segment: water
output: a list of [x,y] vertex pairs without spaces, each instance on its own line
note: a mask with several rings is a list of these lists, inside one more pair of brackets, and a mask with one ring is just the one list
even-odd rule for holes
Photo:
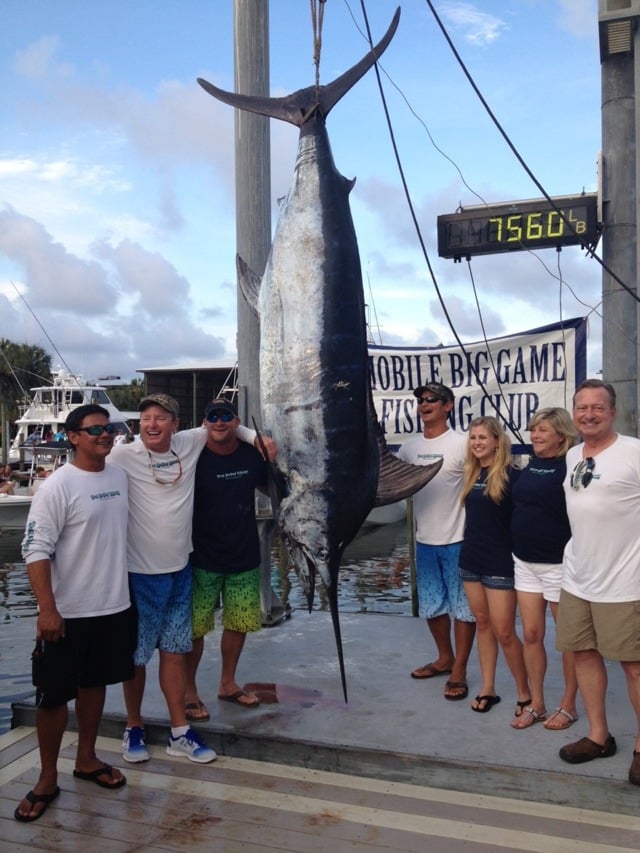
[[30,672],[30,658],[35,636],[36,608],[24,564],[15,561],[19,556],[19,547],[23,533],[14,531],[0,531],[0,734],[9,731],[11,718],[11,703],[25,699],[33,695]]
[[[345,552],[339,581],[339,610],[346,613],[381,613],[411,616],[411,586],[406,521],[394,524],[364,527]],[[0,734],[10,730],[11,703],[33,697],[30,672],[30,656],[35,636],[36,608],[24,564],[20,561],[20,543],[23,533],[0,530]],[[276,546],[273,553],[272,587],[284,603],[293,609],[307,609],[306,599],[294,571],[278,567],[283,562]],[[324,610],[329,608],[322,584],[318,582],[313,609]]]

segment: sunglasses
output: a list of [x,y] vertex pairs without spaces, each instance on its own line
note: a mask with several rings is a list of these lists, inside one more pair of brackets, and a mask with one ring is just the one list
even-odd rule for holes
[[423,396],[418,399],[418,404],[420,405],[425,403],[429,403],[431,404],[439,402],[443,402],[441,398],[436,396]]
[[232,413],[225,411],[213,411],[206,416],[206,420],[210,423],[216,423],[220,420],[225,423],[228,423],[234,420],[234,416]]
[[99,436],[104,433],[111,435],[115,433],[116,427],[112,424],[108,424],[104,425],[93,425],[86,427],[77,428],[72,432],[79,432],[83,431],[92,436]]
[[570,484],[575,490],[579,490],[580,486],[586,489],[592,480],[595,467],[595,461],[593,457],[588,457],[585,459],[580,461],[575,467],[570,478]]

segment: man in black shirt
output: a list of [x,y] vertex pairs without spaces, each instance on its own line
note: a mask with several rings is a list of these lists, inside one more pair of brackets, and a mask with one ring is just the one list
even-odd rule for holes
[[193,526],[193,551],[191,557],[193,572],[193,650],[187,657],[187,717],[192,721],[207,720],[209,715],[197,692],[196,675],[204,647],[204,636],[214,627],[214,612],[221,594],[223,605],[221,652],[222,662],[218,698],[246,707],[256,707],[260,698],[243,690],[236,681],[236,671],[247,633],[261,629],[260,598],[260,546],[255,514],[255,488],[266,489],[267,479],[266,463],[255,448],[238,440],[235,431],[240,422],[234,405],[226,399],[216,399],[207,405],[204,424],[209,436],[197,464],[195,482]]

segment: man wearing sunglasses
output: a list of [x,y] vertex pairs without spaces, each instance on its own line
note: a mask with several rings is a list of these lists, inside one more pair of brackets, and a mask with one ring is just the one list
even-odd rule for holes
[[244,690],[236,681],[236,671],[247,633],[261,630],[260,597],[260,573],[261,553],[255,511],[255,490],[267,491],[267,465],[255,448],[238,440],[236,430],[240,422],[234,405],[225,399],[216,399],[206,406],[204,426],[207,432],[207,442],[199,458],[196,470],[193,527],[193,649],[188,657],[187,705],[202,719],[208,719],[208,712],[197,694],[196,675],[204,647],[204,636],[214,628],[214,612],[221,594],[223,607],[221,644],[221,669],[217,695],[219,700],[231,702],[244,708],[256,707],[260,702],[257,696]]
[[[475,634],[475,621],[468,604],[459,572],[459,556],[464,530],[464,508],[460,500],[466,452],[466,439],[449,428],[448,419],[454,404],[454,394],[450,388],[439,382],[431,382],[414,389],[418,410],[423,426],[423,435],[404,442],[399,453],[400,458],[413,464],[426,465],[442,459],[443,464],[437,477],[415,494],[413,500],[416,529],[416,567],[420,618],[425,618],[436,645],[438,658],[418,668],[411,673],[413,679],[427,679],[451,674],[445,685],[444,698],[454,701],[465,699],[468,694],[466,670]],[[453,622],[453,641],[450,635]]]
[[557,648],[574,653],[577,679],[589,726],[588,736],[562,747],[559,754],[564,761],[577,764],[614,755],[618,746],[608,728],[605,704],[607,684],[605,659],[620,662],[626,678],[630,700],[637,719],[637,733],[628,777],[631,784],[640,785],[640,537],[637,532],[640,515],[640,440],[619,434],[614,429],[616,396],[613,386],[598,379],[588,379],[574,393],[573,420],[584,441],[567,452],[567,473],[564,486],[572,537],[565,547],[562,584],[557,623]]
[[116,465],[104,465],[113,444],[113,430],[107,410],[95,404],[80,406],[70,413],[64,425],[75,456],[44,481],[32,500],[22,550],[30,581],[38,604],[37,639],[33,671],[37,710],[37,729],[42,769],[37,782],[13,813],[19,822],[37,821],[61,792],[57,782],[57,758],[68,719],[67,702],[74,698],[79,733],[73,776],[108,789],[120,789],[126,781],[122,773],[96,757],[95,745],[104,705],[106,685],[132,678],[135,643],[135,616],[129,599],[126,545],[128,510],[127,475]]
[[[158,647],[160,686],[168,706],[171,728],[166,753],[175,756],[184,756],[195,763],[207,763],[215,759],[216,754],[189,724],[186,707],[186,654],[192,650],[191,600],[192,574],[189,556],[192,549],[191,538],[195,471],[199,456],[207,440],[207,431],[201,427],[179,431],[179,409],[177,401],[166,393],[150,394],[139,403],[141,441],[115,446],[109,458],[126,471],[129,485],[128,561],[130,586],[138,614],[138,644],[135,654],[135,676],[124,684],[127,724],[123,740],[123,755],[126,761],[134,763],[149,760],[141,712],[146,674],[146,665]],[[239,439],[252,445],[256,439],[256,432],[239,425],[236,432]],[[270,441],[267,450],[274,448]]]

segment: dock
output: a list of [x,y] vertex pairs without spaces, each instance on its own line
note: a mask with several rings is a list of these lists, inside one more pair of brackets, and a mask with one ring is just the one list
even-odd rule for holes
[[[125,771],[129,784],[119,791],[107,791],[73,778],[73,721],[66,736],[61,765],[61,795],[40,821],[22,825],[13,820],[13,808],[37,778],[38,758],[34,732],[35,709],[29,702],[14,706],[13,731],[0,738],[0,848],[76,850],[100,836],[100,850],[203,850],[214,843],[217,850],[335,850],[412,850],[461,851],[615,851],[640,849],[640,788],[627,782],[636,726],[620,665],[609,664],[608,711],[618,750],[616,756],[572,767],[558,758],[559,747],[586,734],[584,715],[568,731],[552,732],[537,724],[521,732],[510,727],[516,699],[511,678],[501,660],[496,685],[503,700],[487,714],[474,714],[468,706],[481,682],[474,650],[468,672],[470,698],[458,703],[443,698],[445,678],[411,680],[410,670],[434,657],[431,638],[422,619],[376,614],[343,614],[341,620],[350,701],[343,699],[329,613],[294,611],[292,619],[248,637],[238,672],[240,682],[263,698],[259,708],[248,709],[217,701],[219,632],[208,637],[199,676],[200,694],[212,717],[196,727],[220,757],[209,766],[167,756],[164,749],[168,732],[164,700],[158,687],[156,661],[149,667],[144,712],[152,759],[143,765],[125,765],[119,747],[125,719],[121,688],[109,688],[98,754]],[[547,697],[550,711],[561,692],[559,655],[553,651],[553,623],[549,623]]]

